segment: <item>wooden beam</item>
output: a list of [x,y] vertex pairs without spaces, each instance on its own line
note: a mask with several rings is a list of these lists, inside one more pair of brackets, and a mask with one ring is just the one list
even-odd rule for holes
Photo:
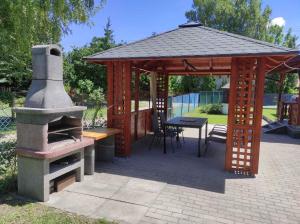
[[238,75],[237,63],[238,64],[237,58],[233,58],[232,61],[231,71],[230,82],[228,109],[228,113],[227,132],[226,151],[225,160],[225,170],[230,171],[231,171],[232,156],[233,144],[233,135],[234,111],[234,107],[236,99],[236,95],[234,91],[235,91],[237,83]]
[[[191,71],[175,70],[166,70],[168,74],[173,75],[208,75],[212,74],[219,75],[229,75],[231,74],[231,70],[227,69],[223,69],[225,70],[217,70],[209,71],[211,70],[199,71]],[[156,71],[159,72],[161,71]]]
[[114,99],[113,94],[114,94],[113,89],[113,83],[114,67],[112,62],[109,62],[107,68],[107,125],[108,127],[112,127],[112,123],[113,109],[113,103]]
[[279,88],[278,94],[277,107],[277,112],[276,114],[278,119],[280,113],[281,112],[279,112],[281,108],[280,107],[282,100],[281,101],[283,88],[283,83],[285,79],[286,75],[286,73],[280,73]]
[[280,82],[280,80],[269,77],[265,77],[265,79],[272,80],[273,81]]
[[255,113],[255,118],[253,118],[254,126],[253,140],[252,155],[252,174],[257,174],[258,172],[259,158],[260,147],[261,129],[262,116],[263,106],[264,86],[265,76],[265,58],[259,58],[258,61],[257,66],[257,70],[255,90],[255,108],[254,115]]
[[186,69],[186,70],[191,69],[193,71],[197,71],[197,68],[193,65],[186,60],[188,59],[183,59],[183,64]]
[[292,53],[289,52],[285,54],[280,54],[276,53],[272,54],[268,53],[269,54],[261,54],[233,55],[218,55],[188,56],[176,56],[156,57],[148,57],[138,58],[140,57],[132,58],[121,58],[123,59],[118,58],[96,59],[89,59],[85,58],[83,59],[87,61],[90,63],[97,63],[101,64],[105,62],[112,61],[140,61],[151,60],[155,61],[170,60],[179,59],[177,60],[188,59],[194,59],[192,60],[214,58],[214,59],[225,58],[245,58],[254,57],[259,58],[268,56],[272,56],[274,58],[285,58],[285,60],[291,58],[295,57],[297,54],[296,52]]
[[134,137],[136,141],[138,138],[138,130],[137,132],[138,126],[139,109],[139,93],[140,87],[139,89],[140,79],[140,70],[135,70],[135,113],[134,130]]

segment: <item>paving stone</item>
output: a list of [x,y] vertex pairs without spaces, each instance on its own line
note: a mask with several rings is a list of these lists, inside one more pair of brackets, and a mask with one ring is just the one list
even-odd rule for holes
[[[182,148],[176,148],[173,154],[170,148],[165,156],[162,152],[162,145],[155,144],[150,152],[147,147],[149,139],[144,139],[136,143],[133,148],[133,154],[130,158],[118,159],[112,163],[97,163],[95,175],[85,177],[84,183],[78,183],[66,189],[67,192],[51,195],[50,202],[62,209],[75,212],[79,211],[93,217],[104,217],[110,220],[117,220],[121,223],[162,224],[172,223],[199,224],[220,223],[224,224],[235,223],[259,223],[272,224],[283,223],[298,224],[300,219],[300,175],[299,158],[300,160],[299,140],[279,135],[262,135],[259,172],[255,178],[236,175],[224,171],[225,144],[211,143],[206,157],[197,158],[197,132],[187,128],[184,132],[186,141]],[[82,201],[82,207],[78,206],[77,201]],[[86,196],[81,193],[98,196],[99,197]]]
[[162,183],[157,181],[148,180],[135,178],[133,178],[128,181],[128,183],[124,186],[128,189],[138,190],[145,191],[149,192],[158,193],[165,187],[166,183]]
[[90,216],[96,211],[97,211],[98,207],[102,205],[106,200],[104,199],[88,195],[81,194],[70,192],[64,191],[52,194],[51,195],[50,200],[44,204],[51,206],[52,207],[53,207],[82,215],[89,216]]
[[147,192],[149,191],[134,190],[126,188],[122,188],[112,196],[112,199],[117,200],[123,201],[136,204],[144,205],[148,206],[152,204],[152,203],[156,198],[158,194],[157,193]]
[[101,183],[113,185],[120,186],[124,186],[130,179],[129,177],[120,175],[113,174],[107,173],[95,173],[92,178],[92,182],[97,183]]
[[67,191],[81,193],[95,196],[103,198],[110,198],[112,197],[114,193],[118,191],[120,187],[116,185],[108,184],[93,182],[82,182],[80,183],[76,183],[72,185],[66,189]]

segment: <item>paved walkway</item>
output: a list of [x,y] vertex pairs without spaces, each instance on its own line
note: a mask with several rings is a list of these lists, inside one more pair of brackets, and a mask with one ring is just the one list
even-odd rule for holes
[[96,218],[104,217],[109,220],[114,220],[120,223],[140,224],[163,223],[275,223],[300,223],[300,141],[285,136],[275,135],[264,135],[262,139],[259,174],[254,178],[234,175],[223,171],[224,166],[225,144],[212,143],[206,157],[196,158],[197,132],[187,129],[185,132],[186,142],[182,148],[175,149],[175,154],[169,147],[167,155],[162,154],[162,148],[158,144],[149,152],[147,148],[150,139],[145,139],[135,144],[133,156],[126,159],[116,159],[114,163],[98,163],[95,175],[85,177],[84,183],[76,183],[65,190],[51,195],[48,205],[65,210]]

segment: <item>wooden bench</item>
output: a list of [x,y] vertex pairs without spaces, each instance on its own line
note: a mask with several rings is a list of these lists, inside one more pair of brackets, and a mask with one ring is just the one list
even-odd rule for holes
[[110,128],[96,128],[92,129],[86,130],[83,132],[83,136],[85,137],[94,139],[94,147],[93,151],[86,153],[86,158],[84,159],[91,160],[90,156],[91,157],[93,157],[92,165],[94,166],[94,160],[99,161],[112,161],[114,156],[115,156],[115,135],[120,133],[122,132],[118,129]]

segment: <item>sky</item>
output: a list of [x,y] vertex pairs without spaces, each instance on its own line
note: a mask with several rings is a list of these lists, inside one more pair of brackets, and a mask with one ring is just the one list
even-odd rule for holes
[[[72,32],[68,35],[63,36],[61,43],[66,53],[74,47],[81,47],[89,43],[94,36],[103,36],[103,30],[108,18],[110,18],[115,39],[117,43],[123,41],[129,43],[152,35],[153,32],[158,33],[164,32],[173,29],[186,22],[185,12],[191,9],[193,0],[106,0],[106,4],[91,19],[92,25],[71,24],[70,28]],[[263,6],[268,5],[272,8],[272,13],[271,18],[275,20],[272,21],[273,24],[284,25],[285,29],[292,28],[294,34],[300,37],[300,0],[263,0]],[[300,44],[300,39],[298,39],[298,44]]]

